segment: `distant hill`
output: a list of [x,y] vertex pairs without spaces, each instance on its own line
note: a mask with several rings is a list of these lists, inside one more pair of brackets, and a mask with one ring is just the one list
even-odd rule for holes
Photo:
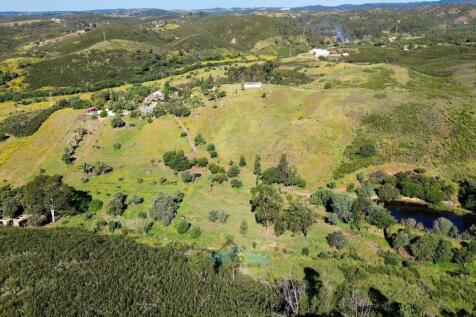
[[[171,16],[187,12],[201,12],[207,14],[219,14],[223,15],[230,14],[245,14],[260,10],[281,10],[281,7],[257,7],[243,8],[239,7],[229,8],[220,8],[213,8],[194,10],[175,10],[171,11],[154,8],[116,9],[103,9],[79,11],[58,11],[30,12],[26,11],[22,12],[14,11],[0,12],[0,18],[9,18],[21,16],[53,16],[77,13],[89,13],[111,15],[140,16],[153,16],[158,17]],[[476,4],[476,0],[441,0],[439,1],[405,2],[381,3],[347,4],[332,6],[316,5],[310,6],[294,7],[290,6],[290,12],[322,12],[336,10],[364,10],[380,8],[399,8],[424,6],[432,4],[436,5],[441,4],[460,4],[467,3]]]

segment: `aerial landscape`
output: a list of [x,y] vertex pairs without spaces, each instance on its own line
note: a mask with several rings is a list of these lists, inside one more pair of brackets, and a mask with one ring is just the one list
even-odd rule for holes
[[357,4],[280,1],[261,3],[230,1],[237,6],[215,8],[209,3],[175,1],[129,3],[121,1],[106,9],[96,0],[92,8],[54,6],[55,1],[24,1],[0,6],[0,316],[476,316],[476,2],[456,0]]

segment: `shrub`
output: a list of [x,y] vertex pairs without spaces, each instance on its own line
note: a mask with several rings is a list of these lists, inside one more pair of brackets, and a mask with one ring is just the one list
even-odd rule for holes
[[333,192],[327,189],[322,188],[320,189],[319,189],[312,195],[310,199],[310,203],[314,205],[323,206],[327,208],[330,207],[330,204],[332,200]]
[[223,224],[225,224],[226,223],[229,216],[225,211],[211,210],[208,215],[208,219],[209,221],[214,223],[218,221],[219,222]]
[[120,143],[114,143],[113,148],[115,150],[120,150],[122,148],[122,144]]
[[375,191],[374,190],[375,186],[372,182],[368,181],[365,181],[361,183],[361,185],[356,191],[357,196],[361,197],[370,198],[374,196],[375,195]]
[[216,183],[221,184],[227,181],[228,181],[228,177],[223,173],[219,173],[214,175],[213,174],[210,178],[210,180],[212,183]]
[[110,233],[112,233],[116,230],[120,228],[121,228],[121,223],[117,221],[110,221],[108,224],[108,229]]
[[89,204],[88,211],[91,212],[96,212],[102,209],[103,205],[103,202],[99,200],[92,200]]
[[191,164],[194,166],[202,167],[203,168],[208,166],[209,162],[207,158],[205,157],[201,158],[195,158],[191,160]]
[[448,219],[443,217],[439,217],[438,219],[434,221],[433,227],[433,231],[437,234],[448,236],[456,229],[456,233],[458,230],[453,223]]
[[389,227],[396,223],[396,221],[394,218],[386,208],[382,205],[373,205],[368,211],[367,217],[366,218],[368,223],[369,223],[376,226],[381,229],[384,229]]
[[177,224],[176,227],[177,233],[182,234],[184,234],[190,229],[191,225],[191,224],[184,219],[180,219]]
[[215,210],[213,210],[208,213],[208,220],[213,223],[215,223],[218,219],[218,215],[219,211]]
[[163,161],[165,165],[176,171],[184,171],[191,168],[192,164],[189,160],[185,155],[183,151],[169,151],[171,152],[166,152],[163,156]]
[[234,178],[238,176],[239,176],[240,172],[240,170],[238,166],[234,165],[230,167],[227,173],[227,176],[230,178]]
[[381,252],[380,255],[383,258],[385,266],[386,265],[391,265],[395,266],[400,264],[401,262],[401,258],[396,254],[392,252],[388,251],[386,252]]
[[326,217],[326,221],[327,223],[333,225],[337,225],[338,223],[338,219],[339,219],[337,215],[338,214],[332,213],[328,213]]
[[376,150],[375,145],[371,144],[364,144],[358,149],[357,153],[359,156],[366,157],[371,157],[375,155],[376,154]]
[[459,182],[459,186],[460,188],[458,194],[458,199],[462,206],[464,208],[475,211],[476,209],[476,179],[468,177]]
[[200,227],[197,226],[193,226],[190,231],[190,234],[191,238],[196,239],[201,236],[202,232],[200,228]]
[[172,195],[165,193],[158,193],[153,200],[151,209],[149,211],[149,215],[152,219],[159,220],[162,224],[166,226],[170,225],[175,217],[178,210],[179,206],[183,199],[184,193],[179,192],[174,195]]
[[189,172],[190,171],[186,171],[181,174],[182,181],[185,183],[191,183],[195,181],[196,179],[196,175]]
[[234,188],[238,189],[242,187],[243,185],[242,181],[237,179],[232,179],[231,182],[231,187]]
[[326,82],[324,86],[324,89],[331,89],[332,88],[332,84],[328,82]]
[[345,193],[335,193],[332,195],[331,202],[331,210],[337,214],[339,218],[343,220],[345,222],[349,222],[351,218],[351,211],[354,201],[352,197]]
[[245,167],[247,164],[244,156],[242,154],[240,157],[239,166],[241,167]]
[[344,248],[347,244],[347,240],[340,230],[335,232],[331,233],[326,237],[328,243],[331,247],[335,247],[336,249],[340,249]]
[[111,120],[111,126],[114,128],[121,128],[125,126],[126,125],[124,121],[121,116],[117,115]]
[[434,262],[436,263],[445,262],[449,262],[452,260],[453,256],[452,244],[449,241],[442,239],[439,242],[437,247],[435,251]]
[[440,239],[436,236],[432,234],[426,234],[416,239],[411,245],[412,255],[419,261],[430,261],[435,263],[440,262],[446,262],[450,260],[452,256],[452,251],[451,244],[447,240]]
[[206,142],[202,135],[200,134],[198,134],[194,139],[195,145],[198,146],[204,144],[206,144]]
[[208,166],[209,170],[210,170],[211,174],[217,174],[221,173],[223,174],[225,173],[225,169],[214,163],[210,163]]
[[134,195],[130,200],[131,203],[135,205],[139,205],[143,203],[144,202],[144,198],[136,195]]
[[4,132],[0,132],[0,142],[1,142],[5,141],[8,137]]
[[127,205],[125,204],[127,196],[124,194],[120,192],[119,192],[115,194],[114,195],[108,204],[107,209],[107,213],[110,215],[115,216],[121,216],[127,207]]
[[408,234],[404,231],[400,231],[396,234],[392,236],[392,247],[395,249],[399,250],[404,248],[410,245],[410,238]]
[[400,197],[400,191],[393,185],[389,183],[387,183],[378,188],[377,190],[377,194],[380,199],[387,202],[390,201],[394,201],[399,199]]
[[105,163],[100,161],[98,161],[92,164],[86,162],[82,164],[80,168],[81,168],[82,172],[87,175],[92,175],[96,176],[105,175],[111,173],[113,170],[113,168]]
[[108,112],[104,109],[100,111],[99,116],[99,117],[104,118],[106,118],[108,116]]
[[310,252],[309,248],[308,247],[304,247],[301,252],[302,255],[305,256],[309,256]]

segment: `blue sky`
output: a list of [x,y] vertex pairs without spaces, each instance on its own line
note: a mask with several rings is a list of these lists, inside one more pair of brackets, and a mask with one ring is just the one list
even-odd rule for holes
[[229,8],[232,7],[258,7],[263,6],[292,7],[308,5],[315,5],[319,4],[324,5],[352,4],[378,2],[407,2],[412,0],[318,0],[266,0],[264,1],[242,0],[146,0],[126,1],[128,0],[0,0],[0,11],[41,11],[64,10],[82,10],[99,9],[122,8],[149,8],[172,9],[199,9],[219,7]]

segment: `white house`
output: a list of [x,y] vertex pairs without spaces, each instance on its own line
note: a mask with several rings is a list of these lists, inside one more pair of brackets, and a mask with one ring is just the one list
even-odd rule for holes
[[310,49],[309,54],[316,58],[323,57],[328,57],[330,56],[330,52],[326,49],[319,49],[315,48],[311,50]]
[[164,94],[159,90],[156,91],[152,93],[145,99],[145,103],[150,103],[154,102],[163,101],[164,99]]
[[244,84],[244,88],[247,89],[256,89],[261,88],[263,84],[261,83],[263,82],[247,82]]

